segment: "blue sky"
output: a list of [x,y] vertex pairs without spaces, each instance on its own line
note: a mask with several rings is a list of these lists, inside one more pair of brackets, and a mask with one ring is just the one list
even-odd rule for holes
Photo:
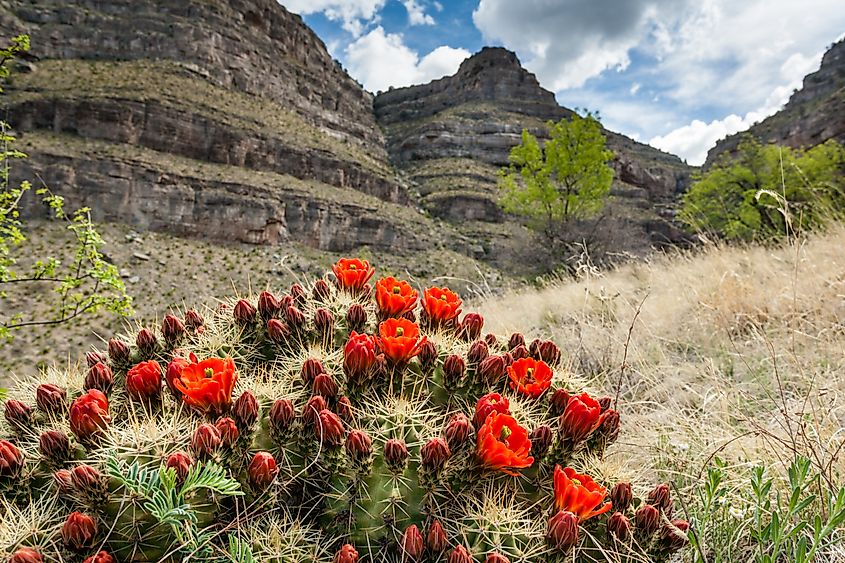
[[461,61],[485,45],[500,45],[516,51],[525,67],[536,74],[544,87],[554,92],[560,104],[598,111],[607,127],[681,156],[693,164],[699,164],[717,139],[744,128],[779,109],[806,74],[816,69],[826,48],[845,34],[845,10],[839,0],[509,0],[280,0],[288,9],[303,16],[345,68],[371,92],[420,83],[454,73]]

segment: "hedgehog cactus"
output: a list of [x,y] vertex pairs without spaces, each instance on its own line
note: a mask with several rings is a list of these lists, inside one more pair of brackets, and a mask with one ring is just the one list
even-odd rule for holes
[[657,486],[645,499],[636,500],[628,483],[600,483],[578,470],[603,453],[619,434],[620,417],[609,400],[578,391],[553,342],[482,334],[484,321],[476,312],[461,316],[462,299],[446,288],[427,288],[421,294],[408,283],[388,276],[370,285],[374,270],[365,260],[343,259],[333,266],[333,273],[307,287],[297,284],[281,297],[265,291],[255,299],[232,300],[206,312],[187,311],[182,319],[167,314],[158,332],[144,327],[131,338],[112,338],[106,352],[90,352],[83,372],[46,371],[41,382],[20,382],[5,405],[6,439],[0,441],[1,539],[8,561],[315,561],[354,562],[592,561],[621,556],[663,561],[686,544],[687,522],[674,519],[668,486]]

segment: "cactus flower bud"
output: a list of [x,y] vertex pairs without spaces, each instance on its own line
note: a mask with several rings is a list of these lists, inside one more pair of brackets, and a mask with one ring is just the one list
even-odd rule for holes
[[443,366],[444,382],[446,389],[453,389],[457,387],[464,376],[466,371],[466,364],[464,360],[460,355],[452,354],[445,359]]
[[318,302],[325,302],[329,297],[331,293],[330,285],[323,279],[319,279],[314,282],[314,285],[312,291],[312,298]]
[[538,355],[539,346],[542,341],[539,339],[534,339],[528,346],[530,354],[537,359]]
[[468,362],[472,365],[477,366],[489,356],[489,348],[486,342],[482,340],[476,340],[471,346],[467,355]]
[[464,317],[459,326],[457,332],[458,337],[468,342],[478,339],[480,337],[484,322],[483,317],[477,313],[467,313]]
[[410,455],[404,441],[397,439],[388,439],[384,446],[384,459],[386,464],[392,473],[398,474],[404,472]]
[[123,364],[129,361],[131,351],[128,345],[120,339],[113,338],[108,341],[108,355],[114,364]]
[[366,311],[362,305],[358,303],[354,303],[348,309],[346,317],[347,328],[352,332],[362,332],[367,322],[367,315]]
[[213,425],[209,423],[202,423],[196,430],[192,438],[191,445],[194,452],[199,458],[204,458],[212,456],[217,449],[221,446],[222,440],[218,429]]
[[561,354],[560,350],[556,344],[550,340],[540,341],[537,347],[537,351],[535,355],[535,358],[543,361],[552,367],[556,367],[560,364]]
[[689,542],[688,533],[690,526],[689,522],[685,520],[672,520],[671,522],[664,524],[661,530],[660,539],[662,545],[671,552],[680,550],[686,546]]
[[474,563],[473,558],[467,550],[463,545],[457,545],[450,553],[448,558],[447,563]]
[[107,359],[104,355],[98,352],[94,351],[88,351],[86,354],[86,362],[89,368],[92,367],[98,363],[106,363]]
[[307,385],[312,385],[317,375],[325,373],[325,369],[320,361],[314,358],[307,358],[303,364],[300,373],[302,381]]
[[335,409],[338,415],[343,421],[347,422],[351,422],[353,419],[353,411],[350,399],[345,396],[340,396],[337,400]]
[[359,558],[359,554],[351,544],[344,544],[341,548],[335,555],[333,559],[333,563],[358,563]]
[[647,503],[652,505],[656,508],[663,510],[672,505],[670,487],[667,482],[658,485],[647,494]]
[[614,509],[624,513],[632,503],[633,497],[631,484],[626,482],[620,482],[615,485],[611,491],[610,498]]
[[83,464],[72,468],[70,472],[71,474],[71,480],[75,489],[82,494],[90,498],[95,496],[104,494],[107,490],[105,477],[95,468],[87,464]]
[[190,358],[187,359],[180,356],[174,357],[168,364],[165,373],[165,381],[167,386],[171,393],[178,401],[182,401],[183,394],[176,386],[174,382],[181,378],[183,368],[184,368],[192,363],[198,363],[196,356],[192,353]]
[[279,314],[281,310],[281,303],[279,299],[269,291],[264,291],[260,293],[258,300],[258,311],[262,319],[267,320],[273,318]]
[[525,346],[525,341],[524,336],[520,333],[516,332],[511,334],[508,341],[508,350],[512,350],[519,346]]
[[608,396],[604,396],[597,399],[602,410],[602,412],[607,411],[610,407],[612,403],[613,399]]
[[294,306],[289,306],[285,311],[285,316],[288,324],[293,332],[300,332],[305,328],[306,320],[304,313],[298,308]]
[[445,436],[447,444],[451,450],[456,450],[462,446],[467,440],[470,429],[470,423],[468,418],[462,413],[455,413],[450,419],[445,430]]
[[498,553],[493,552],[493,553],[488,554],[485,560],[485,563],[510,563],[509,559],[503,555]]
[[70,409],[70,428],[80,441],[89,439],[102,431],[111,421],[108,410],[108,401],[104,394],[98,390],[92,389],[85,394],[76,399]]
[[43,563],[43,558],[41,554],[33,548],[25,547],[21,547],[12,554],[7,563]]
[[616,441],[619,435],[620,429],[620,416],[618,412],[612,409],[608,409],[603,414],[602,422],[597,430],[598,434],[605,440],[606,444],[610,444]]
[[245,432],[251,429],[257,420],[259,415],[259,405],[257,399],[250,390],[245,390],[238,398],[233,405],[232,413],[238,429]]
[[422,446],[420,451],[422,460],[422,465],[426,470],[434,472],[439,471],[444,466],[446,462],[451,456],[451,451],[446,441],[441,438],[435,438],[430,440]]
[[97,531],[97,525],[93,518],[77,511],[70,514],[61,529],[61,535],[65,546],[70,549],[78,551],[93,546]]
[[314,320],[315,328],[318,334],[325,338],[331,335],[334,329],[335,320],[333,315],[327,308],[319,308],[315,311]]
[[113,558],[111,554],[106,551],[99,551],[98,553],[85,559],[83,563],[115,563],[115,559]]
[[291,401],[287,399],[277,399],[274,403],[270,410],[269,417],[272,428],[279,434],[283,434],[288,429],[295,419],[296,415],[295,409]]
[[578,543],[579,535],[579,528],[578,519],[576,515],[570,512],[561,510],[549,520],[546,535],[547,541],[558,550],[562,552],[566,552]]
[[445,551],[448,547],[448,539],[442,526],[442,525],[438,519],[434,519],[429,527],[426,539],[426,546],[430,553],[435,554],[439,554]]
[[236,322],[241,325],[247,325],[252,323],[255,321],[257,312],[255,307],[248,301],[244,299],[239,299],[235,305],[233,311],[233,315]]
[[400,552],[402,556],[402,561],[418,561],[422,556],[424,548],[424,541],[421,533],[416,525],[412,524],[404,531],[400,544]]
[[530,357],[528,349],[523,345],[519,345],[508,352],[515,361],[517,360],[524,359]]
[[310,398],[303,409],[302,414],[303,421],[308,425],[316,425],[319,418],[319,413],[323,410],[327,408],[327,404],[325,400],[322,396],[316,395]]
[[232,418],[226,417],[221,417],[216,421],[215,426],[217,429],[220,436],[221,442],[224,447],[231,448],[237,441],[240,435],[237,424]]
[[74,492],[74,488],[71,473],[68,469],[59,469],[53,473],[53,481],[59,493],[66,496],[70,495]]
[[158,344],[158,340],[152,331],[147,328],[142,328],[136,336],[136,345],[144,354],[148,354],[155,350]]
[[307,299],[307,295],[303,287],[300,283],[294,283],[290,288],[289,293],[298,307],[303,307],[305,304]]
[[315,431],[318,438],[325,444],[332,446],[340,446],[343,441],[345,433],[343,423],[335,413],[325,408],[319,412],[318,420],[315,425]]
[[36,392],[36,403],[39,409],[48,414],[59,414],[65,411],[67,394],[64,389],[56,385],[47,383],[38,386]]
[[267,322],[267,326],[266,328],[268,336],[275,344],[285,344],[291,335],[291,331],[286,323],[278,319],[271,319]]
[[553,415],[559,416],[563,414],[571,397],[570,393],[566,389],[560,388],[554,391],[551,396],[550,401]]
[[505,358],[500,355],[491,355],[484,359],[479,365],[477,372],[480,375],[481,379],[489,384],[494,385],[503,379],[506,373],[506,365]]
[[252,486],[260,490],[266,489],[272,483],[279,471],[274,457],[269,452],[263,451],[255,454],[252,459],[249,465],[248,470],[249,479]]
[[313,393],[328,398],[332,398],[336,396],[338,392],[338,386],[330,375],[322,373],[315,377],[313,385]]
[[625,542],[631,535],[631,524],[629,519],[621,512],[617,511],[610,516],[607,522],[607,529],[608,533],[614,535],[619,540]]
[[376,360],[375,340],[371,335],[365,334],[359,334],[353,331],[350,336],[344,348],[344,361],[343,365],[344,373],[348,379],[356,383],[360,384],[369,379],[372,374],[372,370]]
[[68,437],[62,432],[55,430],[47,430],[39,435],[39,451],[44,458],[56,465],[61,464],[69,460],[71,455],[71,446]]
[[125,385],[130,396],[134,399],[140,401],[148,401],[158,397],[161,390],[161,382],[162,370],[160,364],[154,360],[139,363],[127,372]]
[[368,460],[372,452],[372,441],[368,434],[361,430],[351,430],[347,437],[345,446],[347,453],[351,459],[359,463]]
[[476,410],[473,419],[473,425],[477,431],[482,426],[489,415],[494,412],[502,414],[509,414],[509,400],[498,393],[488,393],[480,398],[476,405]]
[[184,482],[194,462],[190,455],[183,451],[178,451],[169,455],[165,464],[167,468],[173,468],[175,471],[176,477],[179,482]]
[[196,330],[204,325],[204,320],[201,314],[194,310],[188,310],[185,314],[185,325],[189,328],[195,331]]
[[536,459],[542,458],[548,451],[551,445],[553,438],[553,430],[547,425],[540,425],[530,434],[529,438],[532,444],[531,455]]
[[438,356],[437,347],[431,340],[426,340],[421,347],[418,355],[418,359],[423,372],[427,374],[434,368]]
[[24,465],[24,454],[13,444],[6,440],[0,440],[0,477],[5,478],[16,478],[19,474]]
[[163,318],[161,329],[161,333],[165,340],[165,342],[171,346],[179,341],[185,333],[185,327],[181,320],[170,313]]
[[650,538],[659,528],[661,518],[659,509],[649,504],[645,504],[636,511],[634,519],[637,532],[644,538]]
[[7,422],[12,426],[19,429],[23,428],[29,425],[32,419],[32,408],[21,401],[10,399],[5,402],[5,406],[4,415]]
[[112,388],[114,381],[112,370],[105,363],[98,363],[88,369],[84,382],[83,390],[97,389],[107,394]]

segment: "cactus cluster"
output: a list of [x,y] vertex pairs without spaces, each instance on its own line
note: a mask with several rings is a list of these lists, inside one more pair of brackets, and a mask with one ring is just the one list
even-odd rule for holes
[[147,328],[109,340],[107,350],[87,353],[87,368],[46,371],[38,381],[18,381],[5,405],[4,439],[0,441],[0,549],[11,562],[207,561],[444,562],[453,563],[630,560],[666,560],[687,543],[687,522],[674,519],[668,486],[660,485],[636,499],[630,484],[598,482],[583,472],[619,436],[620,418],[611,399],[580,391],[557,346],[549,341],[485,334],[479,313],[461,314],[462,299],[446,288],[417,289],[389,276],[371,284],[374,269],[364,260],[342,259],[321,280],[293,286],[281,296],[265,291],[255,298],[223,301],[214,309],[165,316],[158,330]]

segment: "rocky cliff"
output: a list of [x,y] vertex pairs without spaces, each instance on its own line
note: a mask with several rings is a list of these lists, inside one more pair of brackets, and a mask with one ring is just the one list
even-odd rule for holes
[[[507,164],[509,151],[519,142],[522,130],[527,129],[540,138],[547,138],[546,122],[570,116],[572,111],[558,105],[552,92],[543,89],[534,75],[524,69],[514,53],[501,48],[486,48],[463,62],[456,74],[424,85],[392,90],[377,96],[374,103],[375,113],[387,136],[388,151],[394,164],[405,172],[419,191],[422,203],[432,214],[453,221],[465,230],[486,231],[493,245],[497,228],[493,226],[508,221],[496,204],[497,169]],[[613,218],[598,228],[615,236],[619,250],[641,252],[653,245],[678,240],[681,236],[672,221],[672,208],[677,194],[685,189],[689,179],[689,168],[677,158],[618,134],[606,131],[609,146],[615,154],[613,165],[616,171],[609,216]]]
[[802,88],[794,92],[787,103],[780,111],[749,128],[746,132],[735,134],[721,140],[708,153],[705,168],[711,165],[721,154],[734,152],[743,134],[750,134],[764,143],[775,143],[808,148],[832,139],[845,143],[845,38],[830,47],[823,57],[819,70],[806,76],[803,81]]

